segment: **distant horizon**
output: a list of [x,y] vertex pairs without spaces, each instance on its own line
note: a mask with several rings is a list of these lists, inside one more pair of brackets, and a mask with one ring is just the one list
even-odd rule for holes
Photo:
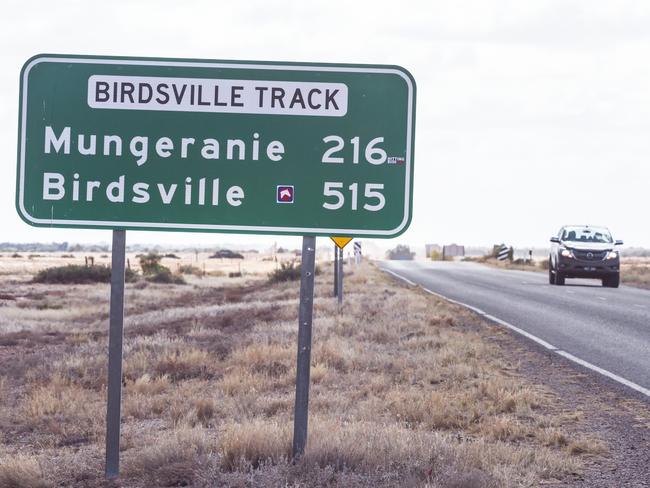
[[[273,247],[289,249],[299,249],[301,245],[300,236],[278,236],[278,239],[272,239],[264,242],[259,239],[249,242],[221,240],[212,243],[206,242],[177,242],[169,243],[150,241],[143,241],[127,242],[127,248],[132,247],[170,249],[206,249],[229,248],[240,250],[250,249],[259,251],[259,250]],[[418,242],[396,239],[380,239],[354,238],[354,240],[364,242],[369,245],[377,248],[388,249],[393,248],[398,245],[407,245],[414,250],[420,247],[424,249],[425,245],[461,245],[468,249],[488,249],[497,244],[505,244],[516,249],[527,249],[538,250],[550,248],[550,244],[524,245],[505,242],[481,243],[473,243],[469,244],[453,241],[434,240]],[[66,244],[70,247],[80,246],[85,247],[101,246],[111,248],[111,239],[90,241],[68,240],[63,240],[8,240],[0,242],[0,253],[4,247],[19,246],[50,246]],[[334,245],[332,241],[326,242],[322,240],[330,239],[326,236],[318,236],[317,245],[321,247],[325,245]],[[625,245],[621,248],[636,249],[650,249],[650,246],[636,245]]]

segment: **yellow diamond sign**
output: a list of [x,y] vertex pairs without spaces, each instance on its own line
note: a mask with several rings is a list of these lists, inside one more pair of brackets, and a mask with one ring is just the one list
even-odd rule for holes
[[341,249],[343,249],[349,242],[353,240],[353,238],[347,237],[330,237],[331,240]]

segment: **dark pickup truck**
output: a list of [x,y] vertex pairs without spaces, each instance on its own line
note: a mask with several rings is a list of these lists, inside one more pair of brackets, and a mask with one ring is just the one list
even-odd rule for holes
[[549,284],[564,285],[566,278],[594,278],[602,280],[602,286],[617,288],[620,282],[620,254],[614,247],[623,244],[621,240],[613,241],[611,234],[607,228],[584,225],[563,226],[555,237],[551,237],[552,246],[549,258]]

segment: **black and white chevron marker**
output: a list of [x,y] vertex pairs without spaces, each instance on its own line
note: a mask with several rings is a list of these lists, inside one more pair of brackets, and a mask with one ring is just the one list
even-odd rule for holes
[[503,244],[500,249],[497,255],[497,260],[501,261],[505,261],[508,257],[509,247],[504,244]]

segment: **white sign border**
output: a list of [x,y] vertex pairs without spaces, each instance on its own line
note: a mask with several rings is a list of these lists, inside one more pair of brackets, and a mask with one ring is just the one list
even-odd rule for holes
[[[276,64],[251,64],[187,61],[168,61],[71,57],[53,57],[47,55],[34,57],[25,68],[21,79],[22,87],[19,168],[19,184],[18,209],[22,217],[28,221],[40,226],[52,226],[57,225],[104,228],[143,230],[215,231],[251,233],[284,234],[338,235],[390,237],[398,235],[409,222],[411,189],[412,142],[413,86],[410,77],[400,70],[391,68],[363,68],[343,66],[288,65]],[[40,219],[30,216],[24,206],[24,185],[26,130],[26,115],[29,73],[34,66],[44,62],[154,66],[276,70],[295,71],[319,71],[394,74],[404,79],[408,87],[407,114],[405,200],[403,221],[395,228],[390,230],[372,230],[319,228],[199,224],[134,222],[50,219]]]

